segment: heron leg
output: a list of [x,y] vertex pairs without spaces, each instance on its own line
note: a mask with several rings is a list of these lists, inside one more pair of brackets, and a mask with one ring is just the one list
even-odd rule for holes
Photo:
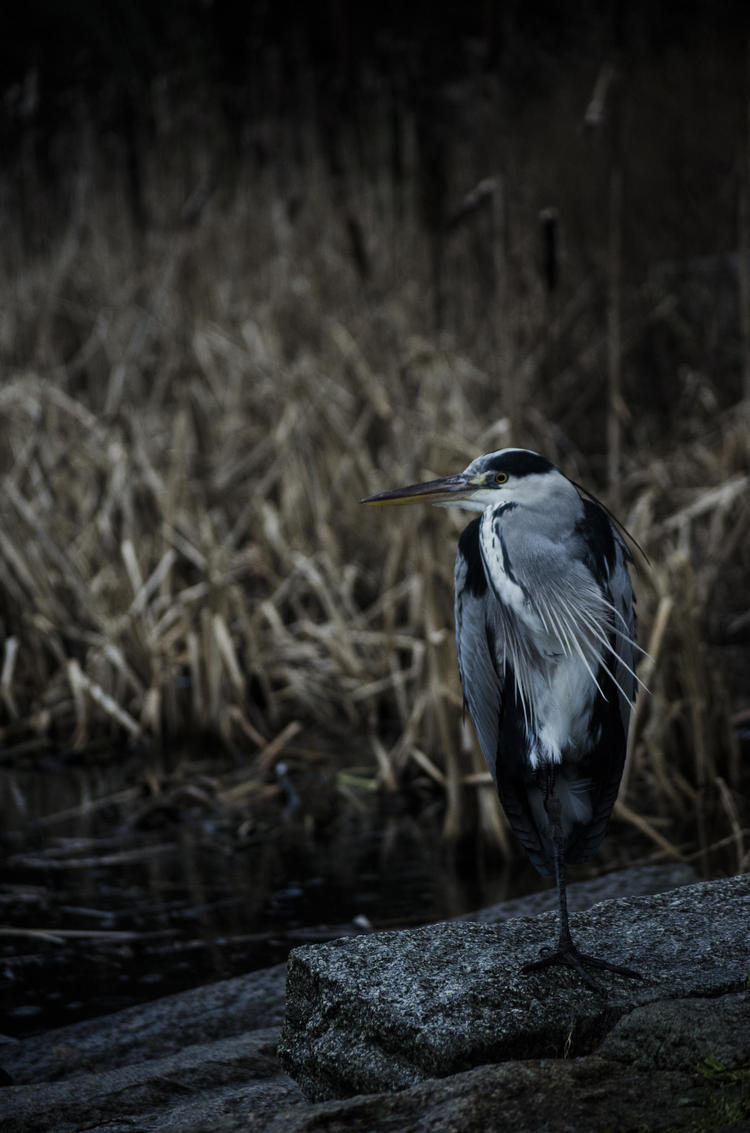
[[628,968],[580,951],[576,948],[571,935],[569,925],[564,861],[562,852],[556,841],[554,849],[554,864],[558,896],[559,918],[559,934],[556,950],[546,949],[539,960],[524,965],[522,969],[524,974],[542,969],[557,964],[562,964],[575,970],[590,989],[600,996],[606,994],[605,988],[587,972],[584,965],[613,972],[631,978],[643,978],[640,973]]

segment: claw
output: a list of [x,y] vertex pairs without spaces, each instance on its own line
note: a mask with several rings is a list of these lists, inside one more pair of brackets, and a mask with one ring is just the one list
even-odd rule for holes
[[526,964],[521,968],[524,974],[540,970],[556,964],[562,964],[575,970],[590,989],[600,996],[606,996],[606,989],[585,970],[585,964],[598,969],[610,971],[629,978],[643,979],[642,975],[634,970],[579,951],[572,942],[568,941],[560,944],[555,951],[545,947],[540,950],[542,954],[540,959]]

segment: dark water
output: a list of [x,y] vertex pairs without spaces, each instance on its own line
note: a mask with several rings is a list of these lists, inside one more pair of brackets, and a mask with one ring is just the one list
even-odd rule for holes
[[[410,925],[456,915],[539,886],[535,873],[526,869],[512,880],[496,865],[487,868],[471,846],[460,857],[442,841],[439,806],[414,808],[407,797],[370,794],[318,810],[306,807],[303,776],[287,789],[255,793],[250,807],[221,806],[196,776],[145,794],[143,799],[106,803],[128,779],[89,769],[54,767],[0,779],[2,807],[11,820],[5,827],[5,851],[0,872],[2,1032],[15,1036],[33,1033],[282,961],[294,945],[379,928]],[[66,820],[64,809],[83,797],[95,806]]]

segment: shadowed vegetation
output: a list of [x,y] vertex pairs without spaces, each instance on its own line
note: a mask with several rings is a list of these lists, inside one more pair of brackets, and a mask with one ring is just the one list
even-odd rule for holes
[[[611,505],[651,558],[635,578],[647,695],[637,700],[630,756],[614,821],[630,834],[603,844],[609,866],[638,857],[691,859],[706,873],[749,869],[748,774],[739,750],[747,725],[750,420],[743,394],[742,230],[736,216],[748,190],[733,157],[747,160],[742,97],[718,78],[738,60],[725,46],[701,55],[632,59],[617,82],[619,132],[584,113],[603,75],[589,61],[548,75],[525,101],[483,73],[436,94],[427,111],[372,80],[369,97],[333,139],[300,71],[288,114],[257,115],[238,142],[209,90],[186,95],[173,78],[156,87],[138,157],[136,208],[128,145],[99,129],[84,106],[41,161],[32,131],[2,189],[0,595],[3,637],[0,682],[4,809],[17,829],[33,810],[22,775],[54,757],[105,759],[121,751],[152,808],[180,806],[185,792],[240,830],[289,798],[311,831],[329,806],[359,813],[363,791],[402,791],[420,807],[438,808],[450,839],[478,829],[508,856],[517,855],[462,710],[452,635],[452,557],[462,518],[445,511],[366,512],[357,501],[370,492],[459,470],[480,452],[512,444],[539,450]],[[183,770],[153,773],[154,752],[186,752]],[[327,801],[321,809],[304,785],[323,768]]]

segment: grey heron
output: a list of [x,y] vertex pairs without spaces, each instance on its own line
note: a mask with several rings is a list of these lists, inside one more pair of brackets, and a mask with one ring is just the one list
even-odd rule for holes
[[556,949],[543,950],[542,958],[524,966],[525,973],[559,962],[575,969],[591,989],[601,993],[601,985],[585,970],[587,966],[637,978],[639,973],[578,950],[571,936],[567,908],[565,866],[587,860],[599,847],[614,805],[624,765],[629,719],[637,682],[634,599],[628,568],[632,559],[619,524],[601,503],[563,474],[543,456],[524,449],[508,448],[480,456],[458,475],[388,491],[362,500],[369,504],[404,504],[419,501],[480,512],[460,534],[455,568],[455,625],[459,672],[465,702],[510,825],[539,873],[557,880],[559,933]]

